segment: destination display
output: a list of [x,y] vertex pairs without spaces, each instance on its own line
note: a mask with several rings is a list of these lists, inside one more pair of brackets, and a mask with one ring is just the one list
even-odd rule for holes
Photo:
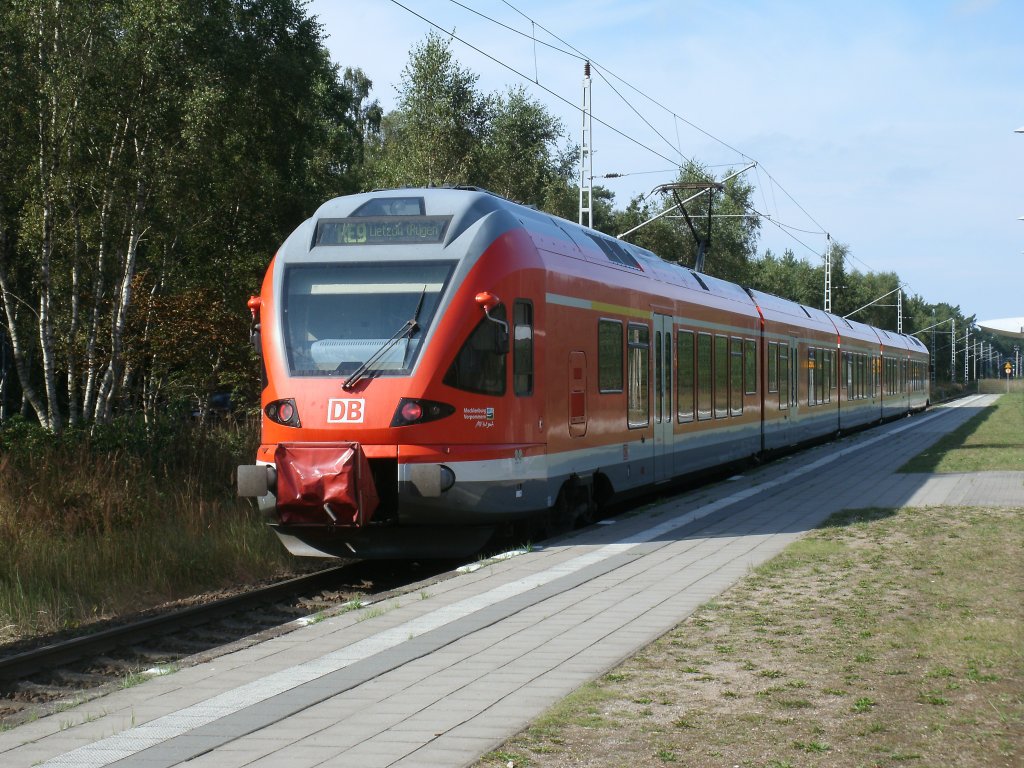
[[315,245],[322,246],[339,245],[434,244],[442,242],[451,217],[405,217],[383,216],[381,217],[364,217],[330,220],[322,220],[317,223]]

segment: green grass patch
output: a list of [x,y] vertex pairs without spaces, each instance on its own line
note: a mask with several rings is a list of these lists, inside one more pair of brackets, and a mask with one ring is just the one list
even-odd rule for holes
[[899,472],[952,473],[993,470],[1024,470],[1024,393],[1009,393],[1000,396],[994,405],[987,407],[901,467]]

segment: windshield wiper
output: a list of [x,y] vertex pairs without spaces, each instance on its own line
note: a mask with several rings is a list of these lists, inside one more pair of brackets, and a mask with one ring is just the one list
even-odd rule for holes
[[342,389],[351,390],[360,379],[369,371],[371,367],[398,343],[403,338],[410,337],[419,327],[418,318],[423,305],[427,287],[425,284],[412,317],[397,331],[372,355],[353,372],[342,384]]

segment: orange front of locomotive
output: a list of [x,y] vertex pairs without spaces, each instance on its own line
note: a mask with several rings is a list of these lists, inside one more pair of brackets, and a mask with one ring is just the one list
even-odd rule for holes
[[503,291],[519,291],[524,280],[520,256],[533,253],[529,239],[512,225],[491,226],[495,234],[469,232],[470,245],[458,247],[445,238],[450,221],[423,216],[367,218],[360,226],[386,223],[379,244],[360,240],[333,248],[316,246],[326,237],[348,238],[351,215],[331,221],[344,231],[323,233],[322,217],[312,235],[300,231],[299,242],[312,238],[315,247],[283,249],[270,266],[256,308],[266,383],[262,398],[262,439],[255,466],[239,467],[239,494],[256,498],[287,547],[296,555],[441,556],[475,551],[487,541],[497,520],[517,516],[526,506],[503,503],[504,497],[522,500],[523,478],[512,477],[506,466],[539,443],[537,435],[524,433],[522,416],[508,389],[514,320],[501,297]]

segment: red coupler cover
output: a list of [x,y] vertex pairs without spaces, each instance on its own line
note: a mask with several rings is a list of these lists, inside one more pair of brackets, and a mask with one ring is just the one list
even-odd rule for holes
[[277,477],[277,513],[282,524],[314,524],[361,527],[370,521],[379,501],[367,459],[358,443],[340,443],[328,445],[279,444],[275,453]]

